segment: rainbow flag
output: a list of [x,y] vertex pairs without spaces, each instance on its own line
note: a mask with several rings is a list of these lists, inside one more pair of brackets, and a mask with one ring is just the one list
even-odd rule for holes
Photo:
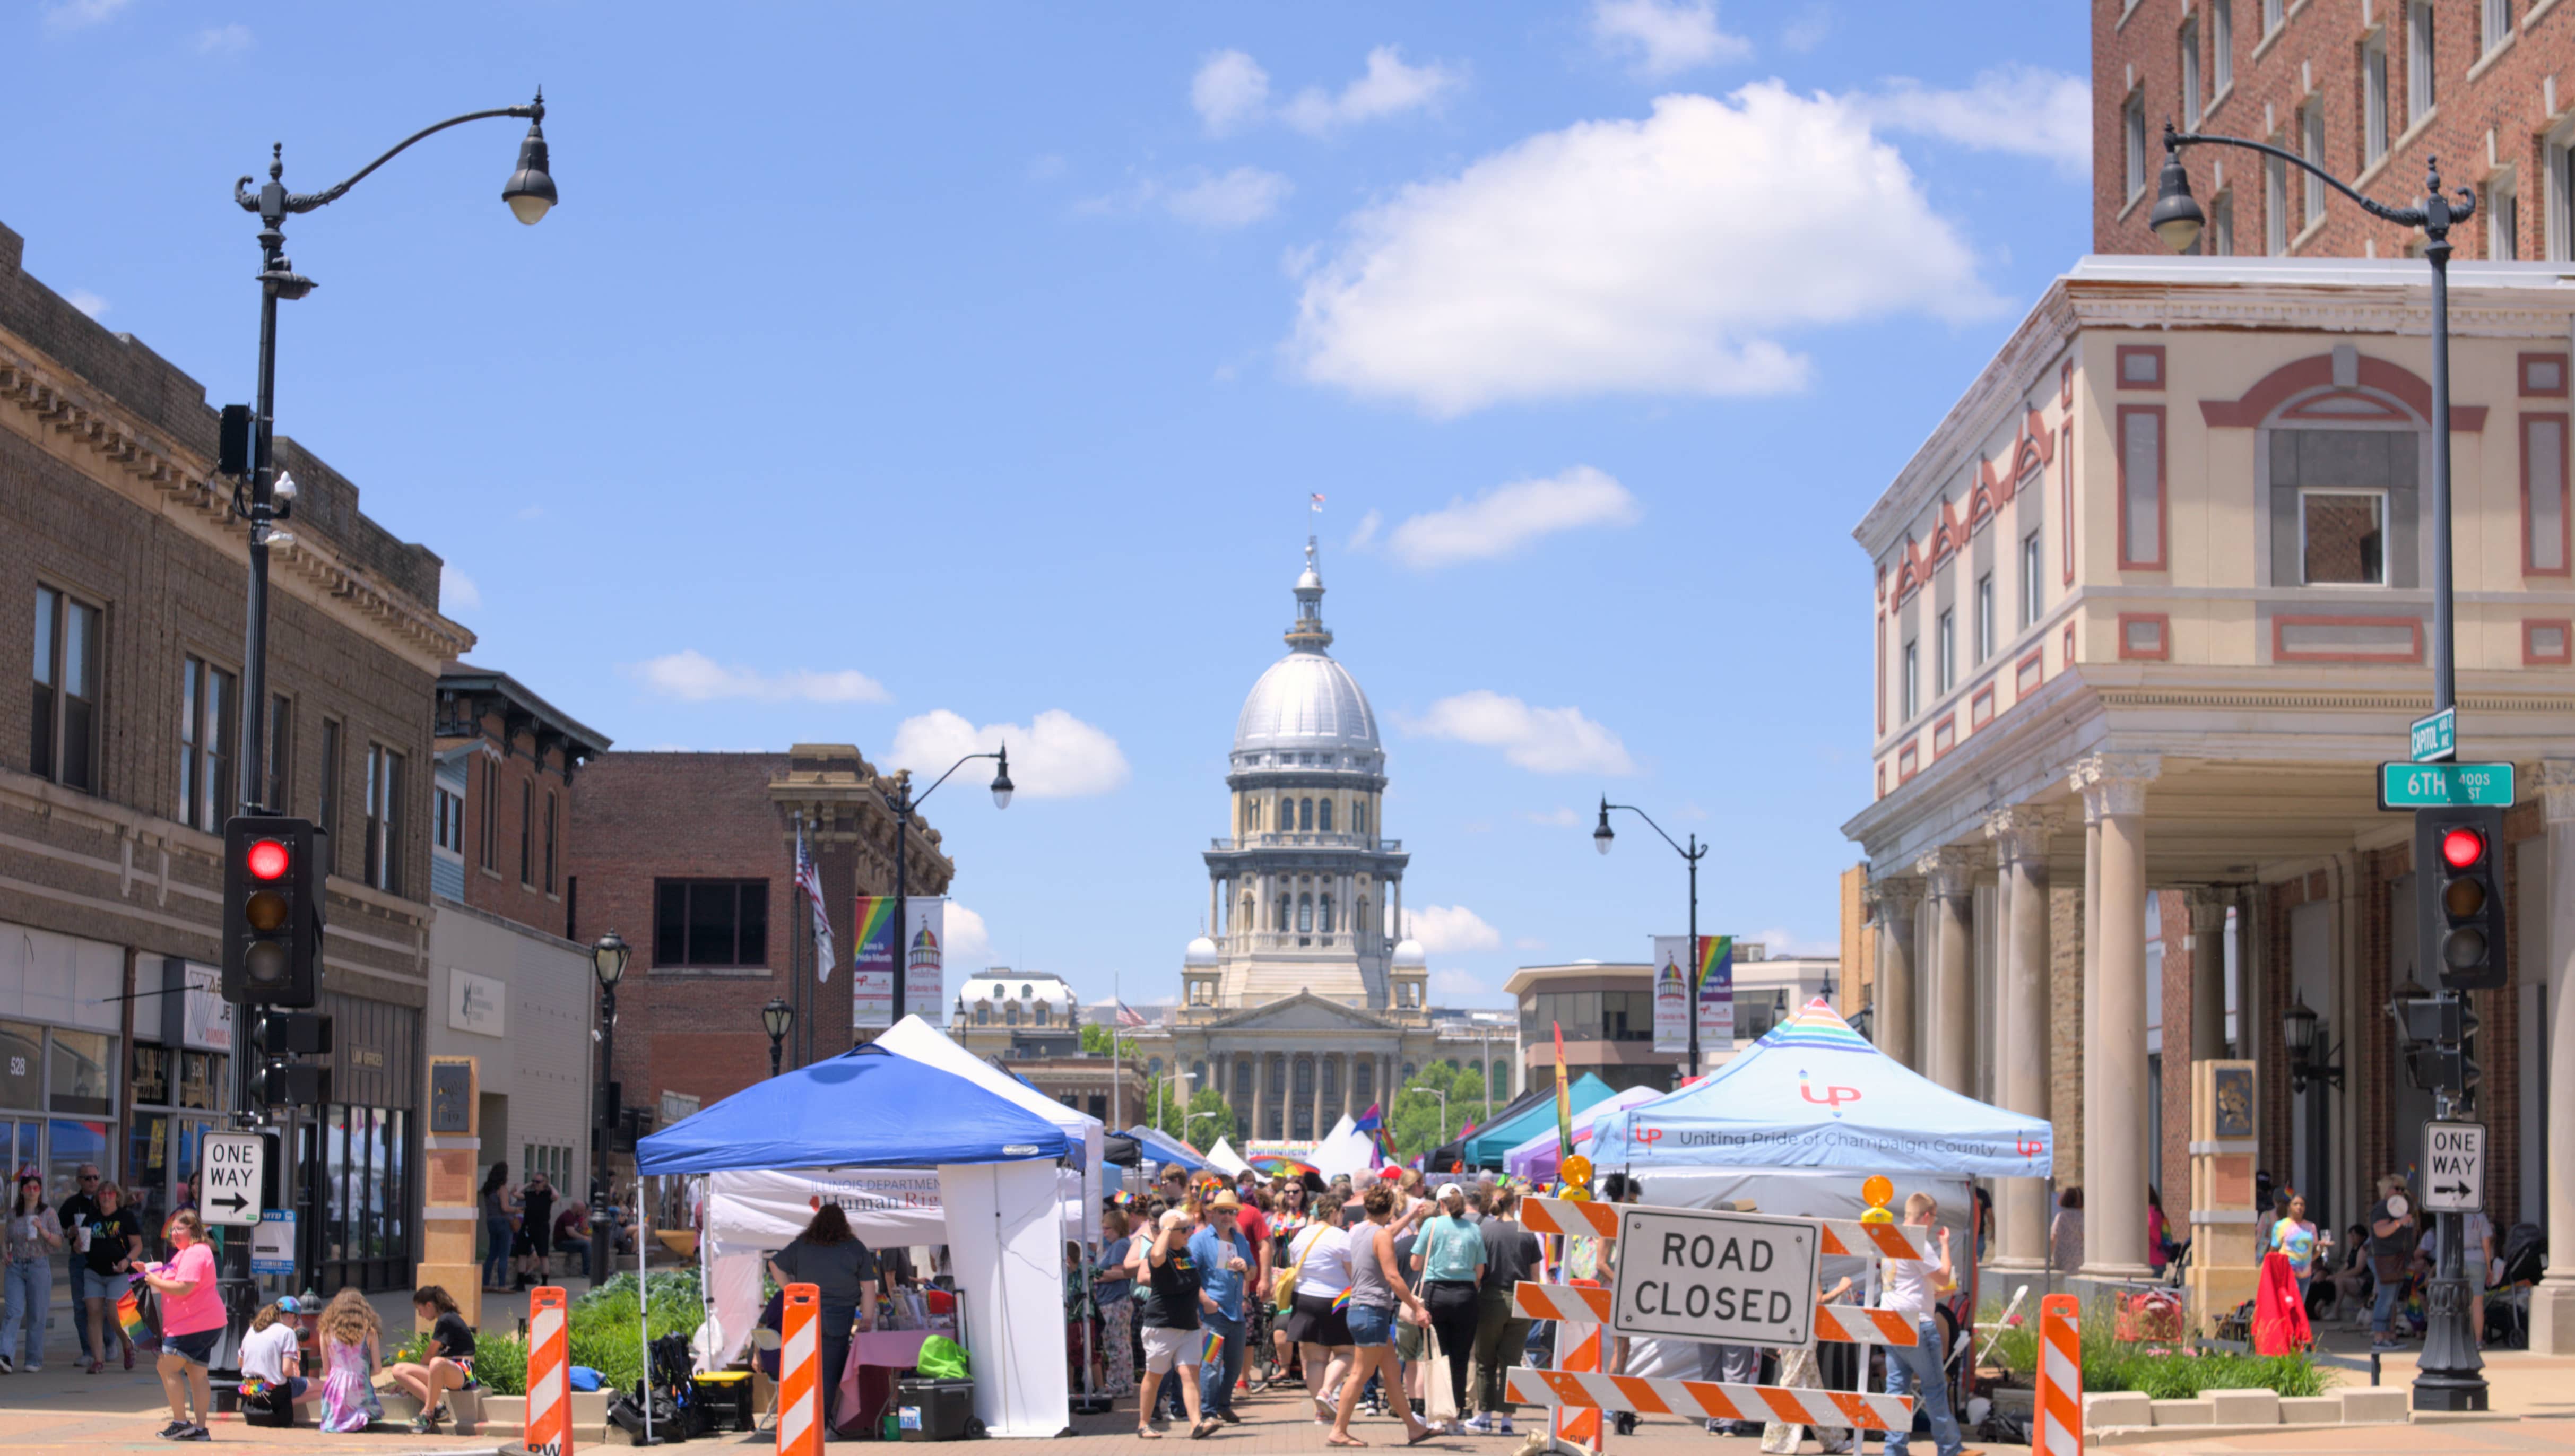
[[1721,963],[1730,965],[1731,935],[1704,935],[1700,937],[1698,963],[1694,977],[1693,989],[1704,987],[1712,971]]
[[141,1314],[138,1297],[130,1286],[121,1296],[116,1307],[116,1315],[125,1340],[134,1348],[157,1348],[159,1340],[158,1336]]
[[1334,1296],[1331,1306],[1332,1311],[1336,1313],[1345,1313],[1351,1302],[1353,1290],[1346,1288]]
[[1211,1331],[1207,1333],[1202,1355],[1202,1364],[1215,1365],[1220,1359],[1224,1338],[1221,1334]]
[[1560,1023],[1551,1021],[1555,1067],[1554,1094],[1561,1157],[1570,1155],[1573,1145],[1568,1071],[1566,1065]]

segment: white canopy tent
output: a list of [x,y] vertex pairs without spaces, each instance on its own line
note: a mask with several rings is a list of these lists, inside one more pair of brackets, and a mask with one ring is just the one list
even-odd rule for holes
[[1207,1154],[1207,1161],[1211,1167],[1230,1176],[1236,1176],[1248,1170],[1250,1166],[1232,1147],[1229,1139],[1221,1138]]
[[1080,1140],[1083,1206],[1079,1237],[1086,1245],[1098,1243],[1106,1128],[1102,1121],[1054,1099],[966,1049],[918,1015],[908,1015],[872,1043],[909,1058],[965,1078],[1049,1120]]
[[1351,1116],[1344,1114],[1336,1122],[1324,1138],[1316,1144],[1307,1160],[1327,1179],[1345,1174],[1356,1180],[1375,1166],[1377,1155],[1374,1142],[1364,1133],[1355,1130]]

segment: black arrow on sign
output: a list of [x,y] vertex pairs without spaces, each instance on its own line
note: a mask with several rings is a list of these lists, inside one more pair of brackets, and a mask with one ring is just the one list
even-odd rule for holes
[[2435,1185],[2432,1191],[2444,1196],[2466,1197],[2471,1190],[2467,1185],[2462,1184],[2456,1185]]
[[208,1200],[215,1206],[226,1208],[237,1214],[248,1205],[248,1200],[237,1193],[225,1198],[216,1198]]

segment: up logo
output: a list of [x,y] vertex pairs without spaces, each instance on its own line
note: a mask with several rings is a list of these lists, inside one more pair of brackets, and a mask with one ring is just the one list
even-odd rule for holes
[[1863,1094],[1858,1088],[1829,1084],[1819,1088],[1810,1081],[1807,1073],[1801,1070],[1798,1075],[1800,1095],[1808,1102],[1828,1108],[1835,1117],[1842,1117],[1841,1105],[1859,1101]]
[[1635,1134],[1636,1140],[1642,1143],[1650,1150],[1664,1135],[1663,1130],[1656,1127],[1646,1126],[1638,1129]]
[[2041,1141],[2035,1137],[2023,1135],[2017,1138],[2015,1150],[2019,1155],[2028,1158],[2035,1158],[2045,1149]]

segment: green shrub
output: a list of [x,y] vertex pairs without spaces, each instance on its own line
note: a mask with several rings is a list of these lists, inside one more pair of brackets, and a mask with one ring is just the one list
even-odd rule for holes
[[[2269,1357],[2115,1339],[2115,1310],[2106,1302],[2098,1302],[2086,1312],[2079,1330],[2083,1388],[2087,1392],[2134,1391],[2156,1399],[2192,1399],[2212,1389],[2268,1388],[2285,1398],[2321,1395],[2335,1379],[2303,1353]],[[1996,1343],[1992,1360],[2019,1378],[2019,1383],[2034,1383],[2037,1352],[2037,1314],[2025,1311],[2022,1324],[2006,1329]],[[1999,1307],[1989,1307],[1981,1317],[1988,1322],[1999,1317]]]
[[515,1335],[478,1337],[475,1370],[476,1377],[495,1395],[518,1396],[526,1394],[527,1344]]
[[[643,1377],[645,1335],[636,1276],[623,1273],[573,1302],[568,1321],[568,1350],[571,1363],[601,1370],[607,1388],[630,1389]],[[694,1333],[704,1318],[697,1272],[693,1267],[679,1271],[654,1273],[649,1286],[652,1337]]]

